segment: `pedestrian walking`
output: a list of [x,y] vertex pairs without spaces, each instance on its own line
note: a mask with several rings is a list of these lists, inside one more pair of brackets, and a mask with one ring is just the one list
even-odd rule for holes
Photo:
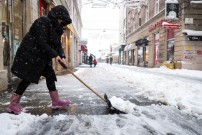
[[107,56],[106,58],[106,62],[108,65],[109,62],[109,58]]
[[93,58],[91,53],[90,55],[89,58],[89,64],[91,68],[92,66]]
[[110,61],[110,65],[112,65],[113,60],[112,56],[110,56],[109,61]]
[[65,62],[65,55],[61,45],[61,36],[66,25],[71,23],[72,21],[66,8],[61,5],[57,6],[52,8],[49,12],[47,16],[43,16],[35,20],[30,29],[23,39],[18,49],[11,69],[12,73],[18,77],[22,80],[17,87],[16,91],[13,92],[10,103],[7,109],[9,113],[19,114],[23,111],[23,107],[20,104],[20,100],[23,94],[27,88],[30,84],[30,83],[34,83],[38,84],[40,77],[43,76],[46,78],[46,84],[49,91],[50,96],[52,100],[52,108],[54,109],[62,107],[67,106],[72,102],[68,100],[61,100],[59,97],[58,92],[56,88],[55,82],[57,79],[54,71],[52,65],[52,57],[57,61]]
[[93,61],[94,67],[96,67],[97,63],[97,61],[95,57]]

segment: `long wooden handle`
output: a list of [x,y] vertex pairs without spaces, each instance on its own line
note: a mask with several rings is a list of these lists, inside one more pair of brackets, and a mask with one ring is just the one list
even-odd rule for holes
[[103,97],[100,95],[93,89],[84,82],[76,75],[69,69],[66,69],[76,78],[90,90],[94,93],[104,101],[106,102],[104,98],[105,97]]
[[68,71],[76,78],[90,90],[103,100],[105,102],[107,101],[103,98],[105,97],[103,97],[99,94],[93,89],[84,82],[76,75],[69,69],[67,67],[63,62],[59,61],[59,62],[63,68],[64,68]]

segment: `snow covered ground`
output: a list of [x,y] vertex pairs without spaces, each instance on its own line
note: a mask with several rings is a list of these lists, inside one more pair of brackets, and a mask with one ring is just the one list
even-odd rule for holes
[[[0,113],[0,133],[3,135],[23,135],[40,134],[81,135],[150,135],[148,134],[157,135],[198,135],[202,134],[202,88],[202,71],[186,70],[172,70],[165,68],[145,68],[132,66],[118,65],[108,65],[104,63],[99,63],[97,67],[93,68],[83,68],[86,66],[79,68],[75,74],[82,78],[88,78],[87,83],[94,87],[100,87],[100,89],[112,89],[114,90],[107,93],[112,93],[115,91],[120,91],[120,95],[113,96],[109,99],[113,104],[113,106],[121,110],[128,112],[128,114],[100,115],[66,115],[62,114],[55,116],[49,116],[46,114],[40,115],[34,115],[27,113],[23,113],[19,115],[15,115],[4,113]],[[128,101],[124,101],[123,98],[126,94],[132,97],[139,96],[143,96],[155,101],[160,101],[168,105],[159,105],[155,104],[147,106],[140,106]],[[69,75],[64,76],[59,76],[57,84],[59,88],[68,87],[68,85],[64,83],[63,79],[69,77]],[[122,84],[126,88],[123,90]],[[121,81],[118,85],[117,81]],[[43,80],[42,83],[46,83]]]

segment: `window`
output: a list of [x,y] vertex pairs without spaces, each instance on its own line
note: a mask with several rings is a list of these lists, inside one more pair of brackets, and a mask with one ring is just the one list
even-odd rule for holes
[[167,60],[174,60],[174,40],[169,40],[167,46]]
[[156,0],[155,9],[155,14],[158,14],[159,12],[159,0]]
[[143,54],[143,47],[139,47],[138,50],[138,65],[144,61]]
[[174,30],[172,29],[168,29],[167,32],[167,40],[168,38],[167,43],[167,60],[173,60],[174,58]]
[[145,4],[146,2],[146,21],[150,20],[149,19],[149,4],[148,0],[146,0]]
[[141,26],[141,18],[139,18],[139,26]]

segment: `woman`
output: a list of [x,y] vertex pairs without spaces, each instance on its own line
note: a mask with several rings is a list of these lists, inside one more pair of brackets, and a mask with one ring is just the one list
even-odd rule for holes
[[12,73],[18,77],[22,80],[17,87],[16,91],[12,95],[10,103],[7,109],[8,112],[11,113],[18,114],[23,111],[23,109],[19,102],[20,102],[21,97],[26,89],[30,83],[35,83],[37,84],[41,76],[43,76],[46,78],[46,82],[52,101],[52,107],[54,109],[69,105],[72,102],[68,100],[60,100],[55,84],[55,81],[57,81],[55,73],[52,66],[52,58],[55,58],[56,61],[60,61],[65,62],[65,55],[62,48],[60,39],[63,33],[63,29],[66,25],[71,23],[72,21],[70,17],[68,12],[64,6],[60,5],[55,7],[50,10],[47,16],[43,16],[34,21],[29,31],[22,40],[21,44],[18,49],[11,69]]
[[97,63],[97,61],[95,57],[93,61],[94,67],[96,67]]
[[93,58],[91,54],[90,53],[89,60],[89,64],[91,68],[92,66]]

